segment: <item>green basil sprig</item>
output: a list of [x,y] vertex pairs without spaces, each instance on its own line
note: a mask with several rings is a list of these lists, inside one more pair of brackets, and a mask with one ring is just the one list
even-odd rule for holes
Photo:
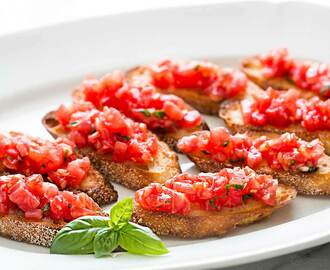
[[110,256],[114,250],[120,247],[130,253],[142,255],[161,255],[169,252],[165,245],[149,228],[130,222],[133,210],[133,203],[132,198],[127,198],[113,205],[110,212],[110,217],[92,216],[87,216],[76,219],[69,223],[58,232],[51,245],[50,252],[57,254],[90,254],[94,253],[96,257]]

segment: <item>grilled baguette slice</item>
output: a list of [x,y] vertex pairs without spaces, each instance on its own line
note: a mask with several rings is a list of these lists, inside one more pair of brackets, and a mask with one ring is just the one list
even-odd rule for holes
[[42,221],[27,221],[24,217],[15,215],[7,215],[5,216],[0,216],[0,235],[13,240],[19,241],[42,246],[49,247],[58,231],[66,224],[64,222],[55,223],[53,220],[44,218]]
[[[197,90],[190,89],[186,89],[182,88],[183,89],[170,89],[166,90],[156,89],[160,92],[169,94],[168,93],[176,95],[180,97],[190,105],[200,112],[204,114],[213,115],[218,115],[220,100],[214,100]],[[126,74],[126,78],[130,84],[147,85],[152,81],[150,71],[147,67],[142,66],[138,66],[130,70]]]
[[[109,181],[113,181],[123,185],[131,189],[139,189],[153,182],[157,182],[161,183],[181,172],[180,166],[176,154],[172,151],[169,148],[164,142],[159,142],[159,151],[157,156],[151,164],[142,165],[131,162],[124,162],[120,163],[111,161],[111,155],[100,154],[90,147],[81,148],[77,150],[78,155],[89,157],[94,167]],[[42,120],[44,126],[47,130],[54,138],[59,137],[63,137],[67,136],[56,119],[53,112],[49,112]]]
[[[330,195],[330,156],[325,155],[319,160],[317,172],[310,173],[283,171],[272,170],[265,161],[258,167],[254,169],[257,173],[270,175],[279,180],[280,183],[293,187],[297,190],[299,194],[312,195]],[[205,172],[217,172],[223,168],[240,167],[244,167],[247,165],[242,162],[228,163],[224,163],[213,160],[207,155],[201,152],[197,153],[191,153],[187,155],[190,160],[194,162],[200,171]],[[257,138],[265,135],[269,138],[275,138],[279,136],[278,134],[252,132],[248,132],[248,135],[253,138]]]
[[[92,165],[87,175],[80,184],[79,188],[71,189],[69,190],[75,193],[84,192],[89,196],[98,204],[102,206],[118,200],[118,193],[110,182],[105,180],[104,176],[100,172],[96,170]],[[1,162],[0,164],[0,175],[15,173],[19,173],[20,172],[11,171],[5,167]],[[13,136],[21,133],[13,132],[8,133]]]
[[291,201],[296,195],[295,189],[287,186],[279,185],[276,196],[277,198],[277,203],[275,207],[269,206],[261,202],[255,200],[251,200],[247,203],[243,205],[231,208],[227,208],[225,207],[218,211],[193,210],[189,215],[179,215],[145,210],[135,203],[133,213],[133,221],[142,225],[148,226],[150,228],[158,235],[168,235],[183,238],[188,238],[192,239],[223,235],[238,226],[247,225],[267,217],[271,215],[276,209],[282,207]]
[[263,89],[267,89],[269,87],[279,90],[283,90],[294,89],[299,91],[304,98],[309,98],[316,95],[316,93],[301,88],[297,86],[291,81],[287,78],[283,77],[273,78],[266,78],[263,73],[262,69],[262,65],[260,61],[257,57],[250,57],[242,60],[242,70],[247,76],[251,80]]
[[[245,124],[242,113],[240,104],[241,100],[227,100],[221,104],[219,112],[219,116],[224,120],[229,129],[234,132],[244,132],[249,131],[268,132],[273,133],[282,134],[287,132],[294,133],[299,137],[307,141],[310,141],[314,139],[319,139],[323,144],[325,148],[325,152],[330,156],[330,131],[325,130],[317,131],[312,132],[308,131],[299,124],[294,124],[289,126],[285,128],[279,128],[269,125],[260,126],[256,126]],[[257,95],[262,90],[257,86],[251,82],[250,82],[245,96],[243,97],[246,99],[252,99],[253,95]]]
[[[202,124],[196,127],[190,128],[172,129],[174,130],[170,131],[163,129],[153,130],[152,132],[157,135],[158,138],[163,141],[172,149],[177,152],[179,152],[177,148],[177,143],[179,139],[192,133],[196,131],[204,130],[208,130],[209,128],[206,122],[204,121],[203,120]],[[79,88],[75,88],[77,89],[74,89],[72,95],[76,101],[82,101],[84,100],[84,96],[81,92]],[[128,83],[132,82],[133,80],[132,79],[128,79]],[[219,108],[217,107],[216,115],[218,114],[218,110]],[[130,78],[131,76],[127,77]]]

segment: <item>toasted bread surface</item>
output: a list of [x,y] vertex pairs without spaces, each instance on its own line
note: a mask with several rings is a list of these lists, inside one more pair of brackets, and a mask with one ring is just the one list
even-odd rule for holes
[[[307,130],[299,124],[294,124],[289,126],[285,128],[278,128],[270,125],[258,126],[249,125],[244,123],[243,117],[240,104],[240,100],[229,100],[222,103],[220,107],[219,114],[220,118],[222,118],[231,131],[236,132],[256,131],[261,132],[273,133],[282,134],[287,132],[294,133],[299,137],[307,141],[310,141],[314,139],[319,139],[323,144],[325,148],[325,151],[329,156],[330,152],[330,131],[324,130],[311,132]],[[249,99],[252,98],[252,95],[257,93],[262,90],[253,83],[249,83],[248,91],[247,92],[245,98]]]
[[64,222],[55,223],[54,221],[45,218],[41,221],[29,221],[24,219],[24,217],[13,215],[9,215],[5,216],[0,216],[0,235],[8,238],[14,240],[42,246],[46,247],[50,246],[54,238],[57,233],[65,224]]
[[287,78],[283,77],[275,78],[266,78],[263,73],[262,66],[259,60],[255,57],[251,57],[243,60],[242,63],[242,71],[246,74],[248,78],[259,86],[264,89],[271,87],[278,90],[283,90],[294,89],[299,91],[304,98],[309,98],[316,95],[316,93],[301,88],[297,86],[291,81]]
[[285,205],[296,196],[296,192],[293,188],[281,185],[280,185],[277,191],[277,203],[275,207],[269,206],[261,202],[254,200],[249,200],[247,203],[237,207],[229,208],[224,207],[219,211],[208,211],[196,209],[192,210],[189,215],[181,215],[149,211],[142,208],[137,204],[134,204],[133,221],[151,228],[157,235],[167,235],[191,239],[223,235],[236,227],[249,224],[270,216],[276,209]]
[[[106,182],[114,181],[132,189],[138,189],[143,187],[152,182],[163,182],[181,172],[180,166],[176,154],[172,151],[169,148],[164,142],[159,142],[159,150],[156,157],[152,163],[145,165],[138,164],[131,162],[122,162],[120,163],[112,161],[111,155],[98,153],[90,147],[88,147],[77,149],[77,153],[82,156],[89,156],[94,168],[100,172],[108,181]],[[51,135],[55,137],[65,137],[66,135],[52,113],[48,113],[43,120],[43,124]],[[101,191],[97,191],[96,194],[100,192]]]
[[[219,104],[221,100],[214,100],[205,94],[201,93],[198,89],[168,89],[164,90],[158,88],[157,90],[162,93],[173,94],[180,97],[191,106],[200,112],[204,114],[213,115],[217,115],[219,110]],[[150,71],[147,67],[142,66],[138,66],[130,70],[126,73],[126,77],[129,83],[134,84],[141,85],[148,85],[152,80],[151,76]]]

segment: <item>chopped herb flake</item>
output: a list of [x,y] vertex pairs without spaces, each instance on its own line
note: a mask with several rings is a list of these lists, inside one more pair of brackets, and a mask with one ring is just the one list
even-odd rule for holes
[[156,110],[153,114],[155,117],[160,118],[164,118],[166,114],[165,113],[163,110]]
[[252,196],[251,194],[246,194],[244,195],[243,196],[243,200],[245,201],[253,197]]
[[229,142],[228,140],[227,140],[223,142],[223,147],[224,147],[228,146]]
[[140,109],[140,114],[141,112],[144,116],[149,117],[151,116],[151,114],[149,110],[147,109],[142,109],[141,111]]
[[210,199],[209,201],[209,205],[210,204],[212,208],[216,208],[215,202],[214,199]]
[[47,212],[50,208],[50,204],[48,202],[42,209],[43,212]]
[[68,152],[70,152],[66,149],[65,149],[63,154],[63,158],[64,162],[67,162]]
[[235,184],[227,184],[225,187],[227,191],[232,187],[236,189],[237,190],[242,190],[243,189],[243,185]]
[[80,123],[77,121],[73,121],[75,122],[72,122],[68,125],[71,126],[73,127],[78,125]]
[[317,171],[317,167],[313,166],[311,166],[308,168],[308,172],[311,173]]

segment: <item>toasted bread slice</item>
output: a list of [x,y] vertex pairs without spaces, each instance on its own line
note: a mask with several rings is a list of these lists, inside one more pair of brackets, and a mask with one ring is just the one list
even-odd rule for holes
[[[282,134],[287,132],[294,133],[299,137],[307,141],[310,141],[314,139],[319,139],[323,144],[325,148],[325,151],[329,156],[330,152],[330,131],[323,130],[319,131],[315,131],[311,132],[307,130],[299,124],[294,124],[289,126],[285,128],[278,128],[270,125],[258,126],[248,125],[244,123],[243,117],[241,109],[240,100],[229,100],[222,103],[220,107],[219,114],[220,118],[224,120],[227,126],[234,132],[242,132],[251,131],[268,132],[273,133]],[[244,98],[251,99],[253,94],[257,94],[261,89],[250,81],[247,92]]]
[[[89,157],[94,167],[109,181],[113,181],[123,185],[131,189],[139,189],[153,182],[157,182],[161,183],[181,172],[180,166],[176,154],[172,151],[169,148],[164,142],[159,142],[159,150],[157,156],[151,164],[143,165],[130,162],[124,162],[120,163],[112,161],[110,154],[99,154],[93,148],[88,147],[77,149],[77,153],[80,155]],[[65,137],[66,135],[64,131],[56,119],[53,112],[49,112],[42,120],[44,126],[53,137]]]
[[[258,167],[254,169],[257,173],[271,175],[282,183],[286,185],[294,187],[298,192],[299,194],[312,195],[330,195],[330,156],[324,155],[319,161],[317,171],[312,173],[292,172],[288,171],[272,170],[265,161]],[[188,154],[189,159],[194,162],[200,171],[205,172],[217,172],[223,168],[240,167],[246,166],[247,165],[241,162],[229,163],[224,163],[213,160],[206,154],[200,152],[198,153],[194,153]],[[256,138],[265,135],[274,138],[279,134],[271,134],[255,132],[252,132],[248,134]]]
[[[192,128],[183,128],[179,129],[175,128],[174,129],[170,131],[162,129],[154,130],[152,130],[153,133],[157,135],[158,138],[168,144],[170,148],[177,152],[179,152],[177,148],[177,143],[179,139],[192,133],[196,131],[204,130],[208,130],[209,128],[206,122],[204,120],[199,126]],[[80,101],[84,100],[84,96],[78,87],[77,89],[73,90],[72,96],[74,96],[75,101]],[[216,114],[217,116],[219,107],[217,107]]]
[[304,98],[309,98],[316,95],[316,93],[301,88],[297,86],[288,78],[283,77],[275,78],[266,78],[263,73],[262,65],[260,61],[257,57],[250,57],[242,60],[242,71],[246,74],[248,78],[259,86],[264,89],[271,87],[278,90],[283,90],[294,89],[299,91]]
[[[214,100],[197,90],[191,89],[170,89],[166,90],[156,89],[160,92],[164,93],[168,93],[176,95],[180,97],[195,109],[204,114],[213,115],[218,115],[220,100]],[[142,66],[138,66],[130,70],[126,74],[126,78],[130,84],[147,85],[152,81],[150,71],[147,67]]]
[[190,239],[224,235],[225,234],[236,227],[249,224],[270,216],[276,209],[285,205],[296,196],[295,188],[279,185],[276,196],[277,198],[277,203],[275,207],[269,206],[259,201],[251,200],[247,203],[243,205],[231,208],[227,208],[225,207],[218,211],[193,210],[189,215],[179,215],[145,210],[135,203],[133,213],[133,221],[149,227],[158,235],[165,235],[176,236],[182,238],[190,238]]
[[[80,184],[79,188],[71,189],[67,189],[75,193],[84,192],[89,196],[98,204],[102,206],[118,200],[118,194],[117,192],[109,181],[105,181],[104,176],[100,172],[96,170],[92,165],[87,175]],[[0,162],[0,176],[3,175],[15,173],[22,173],[13,171],[8,169]],[[21,133],[13,132],[8,133],[14,136]]]
[[47,247],[49,247],[58,231],[66,224],[63,222],[55,223],[53,220],[44,218],[42,221],[29,221],[24,218],[25,217],[13,215],[9,215],[5,216],[0,216],[0,235],[8,238],[14,240]]

